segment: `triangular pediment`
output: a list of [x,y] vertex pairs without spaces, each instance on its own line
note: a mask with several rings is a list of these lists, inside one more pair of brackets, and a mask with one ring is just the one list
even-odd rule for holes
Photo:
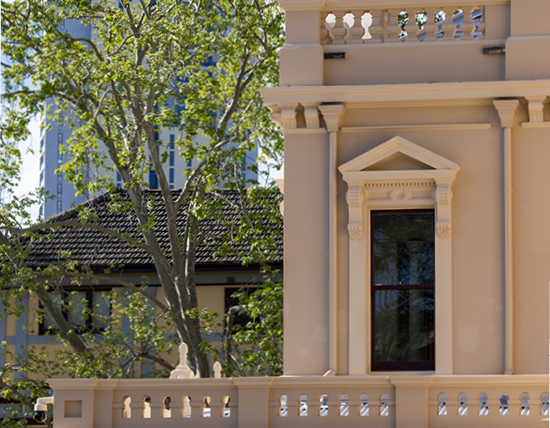
[[427,170],[446,170],[459,171],[459,165],[442,157],[401,137],[396,136],[339,167],[341,173],[373,171],[404,171]]

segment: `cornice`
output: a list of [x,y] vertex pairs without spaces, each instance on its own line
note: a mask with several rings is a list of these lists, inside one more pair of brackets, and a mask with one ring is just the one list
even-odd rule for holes
[[292,86],[272,88],[265,88],[260,91],[266,104],[311,103],[344,103],[347,108],[354,108],[350,104],[361,103],[365,104],[390,103],[401,103],[406,102],[410,105],[421,104],[435,104],[450,100],[460,102],[467,100],[487,100],[550,95],[550,80],[545,80],[471,82],[432,83],[398,84],[388,85],[312,86]]
[[[410,6],[416,6],[419,4],[418,0],[379,0],[375,1],[355,0],[347,0],[343,1],[339,0],[327,0],[325,3],[327,8],[337,9],[348,8],[361,8],[365,9],[377,7],[386,9],[389,8],[406,8]],[[446,5],[446,3],[450,5],[456,5],[457,1],[441,0],[422,0],[422,6],[431,6],[442,7]],[[485,0],[481,3],[484,5],[506,5],[510,4],[510,0]],[[459,3],[463,7],[474,6],[479,6],[480,2],[478,1],[463,1]],[[285,1],[280,1],[281,4]]]

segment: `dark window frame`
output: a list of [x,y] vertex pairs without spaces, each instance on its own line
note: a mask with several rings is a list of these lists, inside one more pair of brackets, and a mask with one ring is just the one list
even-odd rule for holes
[[[62,294],[64,305],[62,312],[67,321],[69,318],[69,313],[65,304],[68,300],[72,292],[77,291],[86,293],[87,308],[93,315],[93,296],[94,292],[109,292],[114,288],[113,285],[99,288],[97,287],[92,288],[78,287],[76,288],[72,287],[66,288],[64,287],[59,290],[50,291],[53,293],[60,291]],[[104,331],[106,328],[93,326],[93,317],[87,317],[85,326],[78,326],[80,325],[73,326],[75,331],[79,334],[90,332],[100,333]],[[46,327],[44,317],[39,323],[38,335],[46,335],[54,333],[58,330],[54,327]],[[112,305],[109,301],[109,315],[112,315]],[[41,302],[39,305],[40,309],[45,310]]]
[[[376,302],[375,294],[376,290],[434,290],[434,317],[435,315],[435,222],[435,209],[406,209],[382,210],[371,210],[369,218],[371,234],[370,235],[370,291],[371,329],[371,371],[380,372],[403,371],[435,371],[435,344],[434,347],[434,356],[432,361],[398,361],[384,362],[376,361],[376,350],[375,346],[376,334],[376,312],[375,308]],[[381,214],[433,213],[434,218],[434,284],[426,285],[390,285],[376,286],[374,277],[375,273],[374,230],[374,215]],[[436,324],[434,325],[434,339],[435,335]]]

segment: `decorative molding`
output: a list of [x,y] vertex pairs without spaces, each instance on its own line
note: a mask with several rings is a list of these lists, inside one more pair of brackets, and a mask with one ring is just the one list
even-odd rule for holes
[[360,223],[352,223],[348,224],[348,231],[350,236],[352,240],[356,240],[360,239],[363,233],[363,225]]
[[547,98],[546,96],[539,96],[535,97],[526,97],[528,102],[529,122],[532,123],[540,123],[544,122],[544,103]]
[[493,103],[497,111],[500,118],[502,128],[512,128],[514,125],[514,121],[519,104],[519,100],[515,99],[513,100],[495,100]]
[[451,235],[451,206],[452,194],[451,187],[454,177],[449,177],[445,178],[435,178],[436,188],[434,197],[436,204],[436,228],[440,237],[445,238],[449,238]]
[[[363,375],[360,379],[368,379],[371,368],[370,362],[372,333],[369,328],[372,308],[370,263],[372,250],[369,244],[367,210],[434,208],[435,268],[436,275],[435,312],[437,328],[435,333],[436,353],[436,374],[441,375],[453,375],[453,317],[452,233],[451,208],[453,180],[460,169],[458,165],[436,154],[403,139],[396,137],[341,166],[339,170],[348,186],[348,198],[349,218],[348,222],[349,242],[349,296],[348,305],[350,336],[358,339],[350,341],[348,349],[348,365],[350,375]],[[363,170],[368,166],[393,157],[397,152],[409,156],[426,165],[424,170]],[[358,200],[358,187],[361,192]]]
[[296,110],[297,104],[282,104],[281,107],[281,120],[283,129],[297,129],[297,120],[296,116],[297,114]]
[[391,125],[375,126],[377,125],[369,126],[347,127],[341,128],[341,132],[346,133],[371,132],[392,130],[399,131],[415,131],[438,130],[487,130],[492,128],[492,123],[465,123],[463,124],[430,124],[408,125]]
[[348,191],[346,195],[346,200],[348,205],[349,217],[348,229],[351,239],[356,240],[360,239],[363,233],[363,213],[364,201],[368,198],[368,194],[364,189],[363,183],[359,182],[348,182]]
[[322,114],[326,124],[327,132],[338,132],[340,129],[340,125],[343,117],[345,113],[345,109],[344,105],[340,104],[331,104],[329,105],[320,105],[318,108],[321,113]]
[[403,201],[410,200],[412,196],[412,194],[410,190],[406,190],[399,188],[395,189],[393,189],[389,194],[389,199],[393,201]]
[[533,129],[550,128],[550,122],[539,122],[541,123],[533,122],[525,122],[521,124],[522,128]]
[[347,103],[366,103],[378,109],[381,102],[386,102],[401,106],[405,102],[409,102],[413,105],[436,105],[442,102],[453,103],[476,100],[480,101],[507,98],[518,98],[534,96],[547,96],[550,92],[550,79],[542,80],[471,82],[391,84],[384,85],[316,86],[301,86],[266,88],[260,90],[266,104],[279,104],[292,102],[299,103],[336,103],[345,104],[347,108],[352,108]]
[[283,132],[285,136],[288,135],[298,135],[317,134],[325,134],[326,136],[326,130],[323,128],[319,128],[315,129],[311,128],[297,128],[295,129],[282,129],[282,133]]
[[[435,220],[437,233],[442,238],[449,238],[451,234],[451,205],[452,195],[451,186],[460,167],[456,164],[403,138],[397,136],[338,167],[348,185],[348,191],[346,197],[349,213],[348,230],[352,240],[358,240],[363,236],[364,224],[364,217],[363,213],[368,197],[367,188],[372,194],[372,206],[385,206],[412,207],[427,203],[435,207]],[[394,170],[370,171],[364,170],[397,154],[406,155],[425,165],[425,169],[419,170]],[[426,190],[434,189],[430,197],[426,195]],[[416,191],[418,196],[414,198]]]
[[282,128],[281,113],[281,109],[278,105],[274,104],[270,104],[266,106],[269,108],[270,112],[269,116],[272,121],[277,125]]
[[449,222],[438,222],[436,226],[437,231],[440,237],[445,238],[449,238],[451,235],[451,226]]
[[434,179],[422,181],[415,180],[407,181],[396,181],[374,182],[367,182],[365,185],[366,188],[371,188],[404,187],[434,187]]
[[301,103],[304,108],[304,115],[307,129],[319,129],[320,125],[319,113],[318,108],[318,103]]
[[362,194],[362,189],[359,185],[355,187],[350,187],[348,190],[346,197],[347,202],[350,207],[356,207],[360,205],[363,201]]
[[[350,161],[340,166],[339,169],[342,174],[357,172],[369,173],[374,176],[373,172],[379,175],[383,175],[388,173],[388,171],[363,171],[366,169],[398,153],[408,156],[426,165],[426,170],[421,170],[421,173],[416,173],[412,176],[431,174],[429,168],[440,170],[459,170],[458,165],[401,137],[397,136],[393,138]],[[395,171],[400,173],[401,171]]]

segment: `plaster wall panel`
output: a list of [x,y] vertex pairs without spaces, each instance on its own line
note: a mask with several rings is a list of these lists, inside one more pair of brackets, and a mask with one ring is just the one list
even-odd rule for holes
[[506,80],[525,80],[546,79],[550,78],[550,42],[550,35],[544,36],[523,36],[511,37],[506,44]]
[[328,313],[328,207],[328,136],[324,134],[285,135],[285,182],[290,184],[285,186],[285,252],[284,256],[285,276],[285,322],[284,339],[285,375],[323,375],[328,369],[329,318]]
[[514,374],[547,373],[548,369],[548,310],[548,286],[550,275],[550,227],[548,223],[548,214],[550,210],[550,199],[547,186],[550,181],[550,171],[547,166],[550,155],[550,147],[548,143],[548,130],[540,129],[523,129],[514,129],[513,155],[514,167],[514,212],[514,319],[515,323],[514,334]]
[[[469,105],[471,106],[444,107],[393,108],[349,110],[344,126],[407,124],[466,123],[491,123],[493,127],[483,130],[389,130],[360,133],[344,133],[340,141],[341,162],[348,161],[397,135],[417,144],[460,165],[461,169],[453,186],[453,298],[454,336],[454,373],[474,374],[502,372],[503,329],[502,221],[502,151],[501,130],[493,107],[489,105]],[[345,205],[341,203],[339,208],[347,212]]]
[[[503,80],[505,76],[505,55],[483,55],[482,48],[487,44],[476,41],[464,41],[459,43],[452,42],[448,43],[428,42],[421,43],[380,43],[367,46],[363,45],[355,45],[345,48],[341,45],[331,46],[326,51],[337,52],[346,51],[347,59],[330,59],[324,60],[324,85],[362,85],[465,81],[492,81]],[[504,40],[488,44],[505,44]]]
[[287,11],[285,15],[286,38],[285,43],[280,52],[280,86],[287,86],[291,85],[296,86],[322,85],[323,81],[323,50],[319,42],[319,11],[314,10],[312,11]]
[[515,36],[550,35],[550,28],[548,25],[548,16],[550,16],[550,3],[546,0],[513,0],[511,3],[511,35]]
[[[510,36],[510,5],[506,4],[499,5],[486,5],[484,18],[485,24],[485,34],[486,40],[504,40]],[[488,45],[485,39],[483,42],[484,46]]]

